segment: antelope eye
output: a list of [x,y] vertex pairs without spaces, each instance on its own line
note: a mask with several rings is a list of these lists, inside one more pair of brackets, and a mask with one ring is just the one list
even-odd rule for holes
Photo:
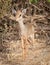
[[20,15],[19,18],[21,15],[20,13]]

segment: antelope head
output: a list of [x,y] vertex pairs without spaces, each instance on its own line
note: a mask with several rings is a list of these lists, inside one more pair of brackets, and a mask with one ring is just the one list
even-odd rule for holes
[[18,21],[22,19],[23,21],[23,16],[26,12],[25,8],[24,10],[20,11],[22,10],[19,10],[15,12],[15,16],[12,15],[9,17],[10,19]]

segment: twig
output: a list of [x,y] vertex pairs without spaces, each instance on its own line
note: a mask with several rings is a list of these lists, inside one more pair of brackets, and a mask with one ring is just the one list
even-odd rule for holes
[[28,4],[34,7],[39,10],[42,10],[36,6],[37,5],[31,4],[30,3]]

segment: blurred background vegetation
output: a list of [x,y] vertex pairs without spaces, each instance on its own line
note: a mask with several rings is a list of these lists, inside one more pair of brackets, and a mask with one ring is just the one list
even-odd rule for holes
[[0,0],[0,17],[2,17],[6,14],[10,13],[11,9],[11,4],[12,0]]
[[[25,7],[25,2],[33,4],[34,3],[38,4],[36,3],[41,2],[39,3],[43,2],[47,2],[48,3],[47,6],[47,8],[50,3],[50,0],[0,0],[0,18],[7,14],[10,14],[11,11],[13,6],[17,6],[16,3],[17,3],[21,4],[19,6],[20,8],[22,4],[23,7]],[[49,7],[50,7],[50,6],[49,5]]]

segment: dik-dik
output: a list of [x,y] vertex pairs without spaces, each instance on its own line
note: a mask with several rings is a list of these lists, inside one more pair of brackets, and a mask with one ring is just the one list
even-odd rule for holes
[[[13,16],[11,15],[10,19],[16,20],[19,24],[19,25],[21,32],[20,31],[21,36],[20,34],[21,40],[23,51],[23,58],[25,58],[27,54],[26,55],[27,51],[27,47],[26,46],[28,42],[29,44],[28,40],[29,36],[31,37],[31,33],[32,34],[34,30],[32,24],[29,23],[28,25],[27,22],[25,26],[24,21],[25,18],[23,18],[23,15],[25,15],[25,12],[19,11],[19,9],[16,13],[16,16]],[[33,35],[33,37],[34,37],[34,36]]]

